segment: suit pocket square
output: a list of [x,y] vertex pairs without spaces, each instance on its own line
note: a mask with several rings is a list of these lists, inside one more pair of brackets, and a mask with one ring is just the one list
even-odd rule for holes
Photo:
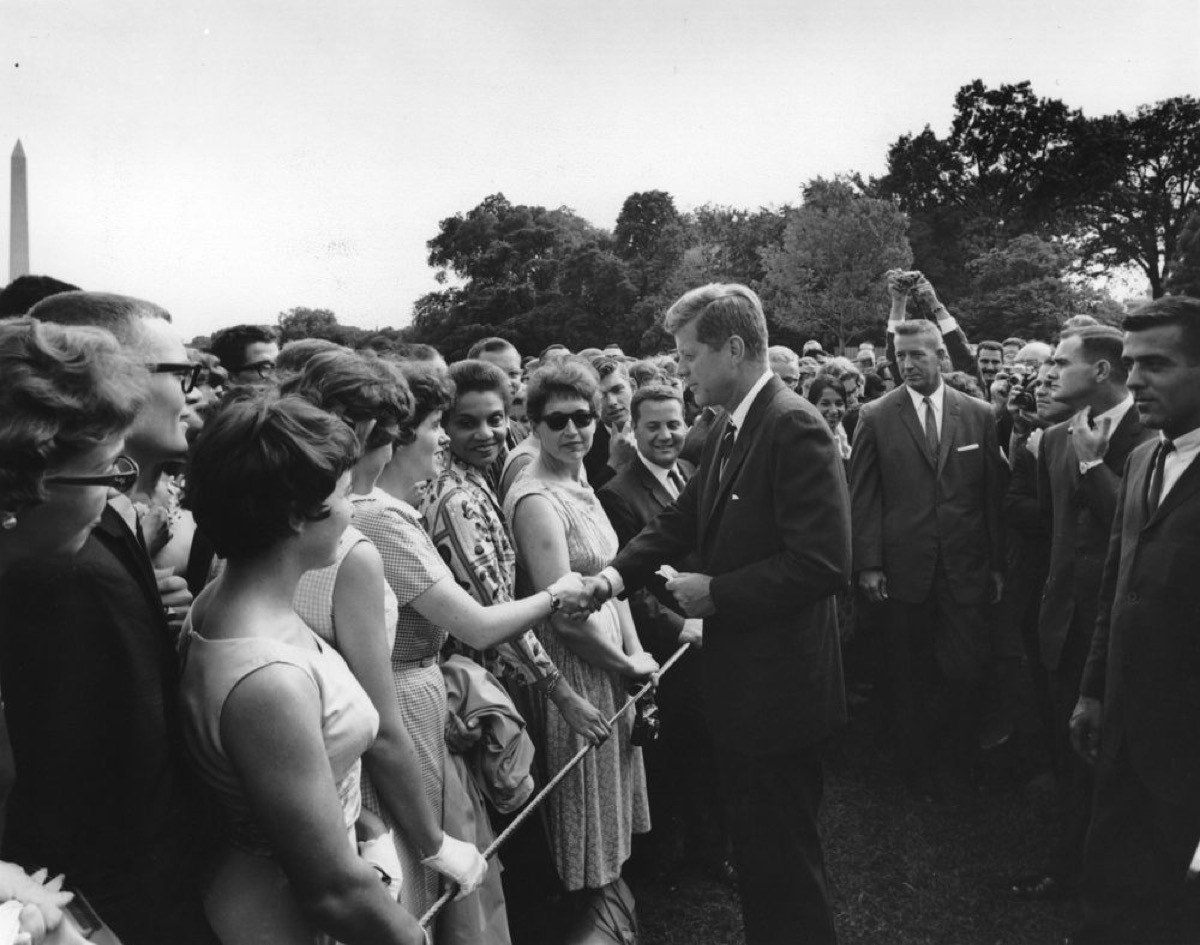
[[731,501],[738,501],[740,497],[736,494],[731,494]]
[[977,443],[963,446],[956,448],[956,452],[965,452],[979,449],[980,445]]

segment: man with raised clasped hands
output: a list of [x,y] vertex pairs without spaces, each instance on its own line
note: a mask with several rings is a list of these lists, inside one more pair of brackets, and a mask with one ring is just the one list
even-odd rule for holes
[[666,312],[664,327],[674,335],[679,355],[678,377],[691,389],[698,405],[724,408],[705,444],[698,470],[675,501],[628,544],[593,581],[598,599],[643,587],[662,564],[682,565],[690,553],[699,560],[698,570],[673,575],[665,585],[686,617],[704,618],[704,646],[699,654],[705,713],[716,745],[748,944],[836,941],[817,820],[823,788],[822,743],[845,722],[845,705],[834,595],[847,585],[850,566],[850,515],[844,468],[830,431],[814,408],[768,369],[766,322],[758,296],[743,285],[713,284],[687,292]]

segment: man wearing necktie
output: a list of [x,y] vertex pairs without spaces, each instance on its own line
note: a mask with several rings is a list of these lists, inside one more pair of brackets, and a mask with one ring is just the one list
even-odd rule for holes
[[1071,725],[1073,746],[1095,768],[1096,786],[1084,855],[1082,895],[1083,921],[1073,939],[1079,942],[1155,942],[1196,941],[1200,936],[1196,888],[1185,884],[1200,835],[1200,462],[1200,299],[1164,296],[1125,318],[1123,361],[1129,373],[1127,383],[1142,423],[1160,434],[1131,452],[1121,484],[1099,593],[1097,622]]
[[932,322],[912,319],[895,325],[895,355],[904,385],[862,408],[849,464],[854,527],[854,569],[860,589],[868,601],[883,604],[897,762],[903,773],[932,787],[935,749],[952,751],[950,761],[962,763],[974,746],[973,703],[980,674],[989,655],[986,605],[999,599],[1003,583],[1004,535],[1000,514],[1005,475],[991,407],[985,402],[954,391],[942,382],[939,365],[944,349],[941,334]]
[[[751,945],[833,942],[836,938],[817,823],[823,784],[822,745],[846,720],[835,598],[848,582],[850,558],[849,504],[843,465],[828,427],[813,406],[783,384],[768,368],[766,322],[758,296],[742,285],[714,284],[688,292],[668,310],[663,325],[675,338],[679,355],[678,377],[693,391],[697,405],[725,407],[706,442],[699,467],[679,498],[624,547],[594,582],[599,596],[645,587],[663,563],[685,571],[665,584],[686,616],[704,618],[703,647],[699,653],[704,712],[716,746],[716,767],[722,782],[747,939]],[[719,452],[723,439],[730,445],[722,474]]]

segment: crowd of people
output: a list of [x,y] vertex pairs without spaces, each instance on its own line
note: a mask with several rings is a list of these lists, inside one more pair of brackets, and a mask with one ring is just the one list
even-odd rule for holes
[[[555,908],[538,941],[583,942],[604,922],[633,925],[630,862],[668,871],[690,867],[737,888],[751,945],[837,940],[818,824],[827,748],[847,723],[847,697],[885,721],[887,759],[912,791],[936,803],[988,753],[1022,736],[1018,719],[1031,713],[1057,782],[1061,823],[1036,870],[1010,880],[1014,897],[1078,899],[1077,942],[1196,941],[1200,912],[1187,882],[1200,836],[1200,466],[1200,301],[1167,296],[1132,312],[1119,329],[1067,312],[1058,338],[970,341],[921,273],[890,271],[878,336],[847,357],[770,345],[761,302],[746,286],[714,284],[685,293],[663,316],[674,350],[636,360],[615,347],[527,352],[489,336],[451,365],[427,345],[355,351],[318,338],[280,343],[271,327],[244,325],[218,331],[204,351],[186,348],[165,310],[147,301],[24,276],[0,293],[0,689],[4,710],[0,941],[118,941],[131,945],[534,942],[508,905]],[[484,854],[536,795],[516,856]]]

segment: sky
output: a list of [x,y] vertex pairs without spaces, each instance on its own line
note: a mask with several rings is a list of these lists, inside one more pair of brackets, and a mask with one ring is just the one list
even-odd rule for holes
[[[1200,4],[1193,0],[1145,0],[1134,9],[1116,0],[1011,0],[987,5],[941,0],[897,4],[878,0],[438,0],[288,0],[0,0],[0,158],[21,139],[28,161],[31,269],[89,288],[139,296],[168,307],[186,338],[240,322],[270,323],[292,306],[330,308],[344,325],[407,325],[415,299],[438,286],[425,257],[439,223],[500,190],[514,203],[570,207],[597,226],[611,229],[627,195],[665,189],[684,212],[707,202],[747,208],[795,203],[806,180],[846,172],[882,175],[888,145],[905,132],[949,130],[956,90],[979,77],[990,87],[1030,79],[1035,92],[1097,115],[1200,91]],[[0,261],[8,258],[8,226],[3,226]]]

